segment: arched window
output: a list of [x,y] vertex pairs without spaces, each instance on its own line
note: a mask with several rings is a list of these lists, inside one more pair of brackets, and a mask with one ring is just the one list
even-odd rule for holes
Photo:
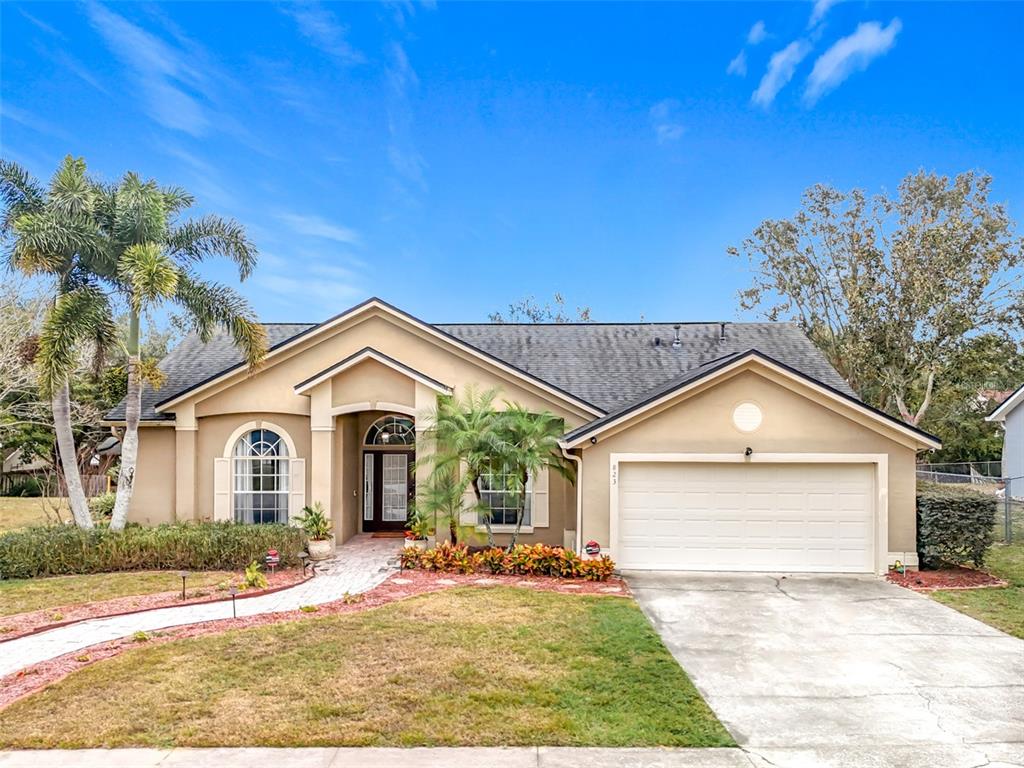
[[390,415],[381,418],[374,422],[367,432],[365,444],[373,446],[413,446],[415,442],[415,431],[414,422],[410,417]]
[[286,444],[276,432],[266,429],[255,429],[241,436],[235,444],[232,455],[234,513],[235,521],[245,523],[288,523],[289,483],[289,452]]

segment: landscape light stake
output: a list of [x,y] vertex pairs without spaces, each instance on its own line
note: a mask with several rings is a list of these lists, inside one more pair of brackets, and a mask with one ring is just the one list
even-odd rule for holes
[[233,618],[237,618],[236,607],[235,599],[239,589],[233,586],[229,588],[229,592],[231,596],[232,604],[232,610]]
[[178,574],[182,581],[182,586],[181,599],[184,601],[186,598],[186,580],[190,573],[183,570]]

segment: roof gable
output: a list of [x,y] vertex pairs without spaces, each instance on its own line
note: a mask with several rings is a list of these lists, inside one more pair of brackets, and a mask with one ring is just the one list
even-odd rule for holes
[[1009,413],[1015,409],[1024,399],[1024,385],[1021,385],[994,410],[985,420],[991,422],[1004,422]]
[[687,372],[675,380],[650,392],[617,410],[567,433],[562,441],[565,448],[573,448],[595,440],[599,435],[624,424],[644,413],[681,397],[691,390],[729,374],[755,361],[786,377],[794,379],[833,400],[854,410],[875,424],[889,428],[910,438],[922,447],[938,449],[942,445],[937,438],[864,403],[855,397],[832,387],[755,349],[728,355]]

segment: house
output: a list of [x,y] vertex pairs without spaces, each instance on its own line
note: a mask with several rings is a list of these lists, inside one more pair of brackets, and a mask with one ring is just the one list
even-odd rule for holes
[[[1018,408],[1024,400],[1024,384],[1002,400],[992,413],[986,417],[986,421],[1000,423],[1004,429],[1001,473],[1003,477],[1021,481],[1019,485],[1024,486],[1024,409]],[[1013,495],[1019,495],[1015,487]]]
[[[851,572],[883,572],[893,560],[915,564],[915,463],[918,452],[939,447],[937,439],[864,404],[795,325],[781,323],[487,324],[429,324],[375,297],[319,324],[267,324],[271,348],[259,371],[249,373],[227,335],[215,335],[207,344],[190,335],[160,364],[167,378],[161,390],[144,390],[138,477],[130,519],[147,524],[195,520],[288,521],[306,504],[319,500],[331,516],[340,541],[362,532],[402,530],[417,480],[427,471],[416,459],[416,434],[440,395],[500,386],[502,399],[564,418],[563,452],[579,467],[575,486],[553,473],[531,478],[523,541],[573,546],[595,539],[623,568]],[[503,493],[485,493],[500,540],[506,540],[514,519]],[[123,405],[107,415],[111,424],[124,423]]]

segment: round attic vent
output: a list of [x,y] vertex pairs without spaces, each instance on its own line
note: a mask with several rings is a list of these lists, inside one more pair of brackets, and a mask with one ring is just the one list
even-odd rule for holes
[[733,412],[733,422],[737,429],[743,432],[752,432],[758,429],[762,422],[763,415],[760,407],[752,402],[745,402],[737,405]]

